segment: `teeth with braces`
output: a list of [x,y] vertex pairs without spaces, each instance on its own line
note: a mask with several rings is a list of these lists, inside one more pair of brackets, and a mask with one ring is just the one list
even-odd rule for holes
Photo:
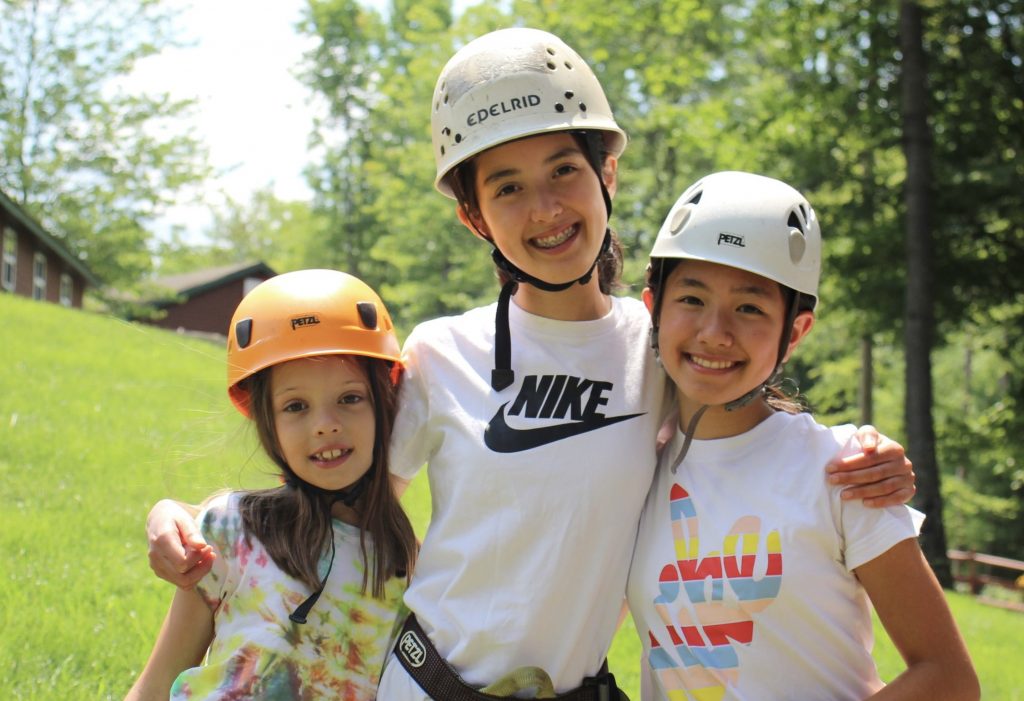
[[534,244],[541,248],[553,248],[567,241],[576,231],[576,225],[571,225],[557,234],[547,237],[534,239]]

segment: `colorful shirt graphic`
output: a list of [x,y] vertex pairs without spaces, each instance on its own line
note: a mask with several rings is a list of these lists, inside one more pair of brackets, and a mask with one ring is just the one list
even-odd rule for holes
[[[280,570],[255,538],[246,544],[237,507],[238,493],[216,499],[200,517],[203,535],[219,554],[213,570],[196,586],[215,613],[215,637],[203,666],[186,670],[175,680],[170,699],[338,699],[344,701],[373,701],[390,639],[405,613],[401,603],[405,582],[397,577],[388,583],[384,601],[360,593],[363,571],[358,529],[335,520],[334,525],[336,556],[325,591],[310,613],[306,624],[295,624],[287,618],[311,593],[307,587]],[[326,572],[330,554],[321,561],[321,572]]]
[[643,701],[674,701],[863,699],[883,686],[871,658],[872,630],[869,603],[852,570],[884,553],[899,541],[917,535],[910,508],[868,509],[858,501],[846,502],[825,481],[824,465],[852,437],[853,427],[824,428],[808,416],[777,413],[743,435],[717,440],[695,440],[675,475],[669,467],[683,443],[681,433],[666,447],[641,519],[628,588],[629,605],[643,642],[646,662],[641,681]]

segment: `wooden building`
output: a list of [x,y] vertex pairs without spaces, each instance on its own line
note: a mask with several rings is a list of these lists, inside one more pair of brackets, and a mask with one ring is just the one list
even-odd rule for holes
[[259,283],[276,275],[270,267],[260,261],[213,268],[160,278],[153,281],[154,285],[167,291],[167,298],[153,301],[153,306],[165,312],[164,317],[148,322],[164,328],[226,336],[233,312],[243,297]]
[[0,291],[81,309],[85,289],[89,286],[98,287],[100,283],[84,264],[70,253],[61,242],[51,235],[17,203],[0,190],[0,243],[2,254],[0,262]]

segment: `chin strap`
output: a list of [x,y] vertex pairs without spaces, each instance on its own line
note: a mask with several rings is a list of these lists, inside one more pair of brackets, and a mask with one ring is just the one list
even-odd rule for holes
[[611,232],[607,228],[602,245],[592,264],[585,274],[577,279],[562,283],[551,283],[529,275],[518,268],[505,257],[496,246],[492,251],[492,257],[497,267],[511,277],[503,286],[499,296],[495,319],[495,335],[494,366],[491,377],[491,386],[496,391],[501,391],[514,383],[514,372],[511,368],[511,341],[509,325],[509,304],[520,283],[524,283],[549,292],[563,291],[577,284],[585,285],[590,282],[601,258],[611,248]]
[[[367,471],[359,480],[345,488],[337,490],[325,490],[301,479],[291,473],[286,479],[286,483],[291,487],[303,490],[324,505],[329,514],[334,504],[340,502],[351,508],[364,492],[369,483],[370,471]],[[289,619],[298,624],[305,624],[309,613],[320,597],[324,590],[332,569],[336,552],[333,531],[331,537],[331,555],[327,570],[318,588],[289,615]]]

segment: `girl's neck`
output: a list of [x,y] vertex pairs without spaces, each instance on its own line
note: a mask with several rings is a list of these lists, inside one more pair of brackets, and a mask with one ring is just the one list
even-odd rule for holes
[[532,314],[546,318],[564,321],[587,321],[603,318],[611,310],[611,298],[600,291],[600,284],[595,271],[594,277],[585,285],[576,284],[569,288],[558,292],[547,292],[525,283],[521,283],[512,299],[517,306]]
[[[763,397],[758,397],[745,406],[728,412],[723,405],[708,407],[698,421],[693,438],[703,440],[724,438],[742,434],[752,429],[773,414],[774,410]],[[679,404],[680,412],[679,428],[684,432],[688,429],[691,419],[701,405],[680,396]]]
[[333,504],[331,508],[331,517],[353,526],[359,526],[359,513],[352,507],[350,507],[339,501]]

